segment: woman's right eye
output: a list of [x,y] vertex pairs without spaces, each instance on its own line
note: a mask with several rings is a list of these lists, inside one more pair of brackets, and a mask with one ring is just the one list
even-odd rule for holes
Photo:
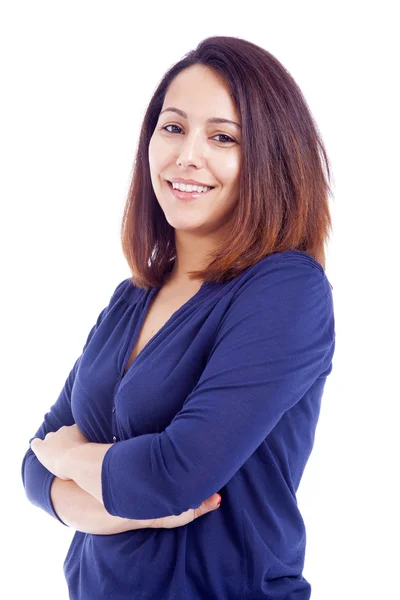
[[172,124],[168,125],[165,126],[161,128],[169,133],[175,133],[171,131],[168,131],[167,127],[175,127],[179,129],[182,129],[179,126]]

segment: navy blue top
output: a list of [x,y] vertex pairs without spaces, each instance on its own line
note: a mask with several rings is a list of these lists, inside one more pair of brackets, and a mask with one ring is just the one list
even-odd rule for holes
[[[144,290],[133,285],[130,277],[119,284],[89,334],[81,355],[76,361],[55,404],[50,408],[35,436],[43,439],[47,432],[75,423],[91,443],[114,443],[105,455],[101,474],[104,505],[109,514],[140,520],[179,514],[197,506],[217,491],[222,495],[221,507],[184,526],[171,529],[141,529],[113,535],[75,533],[63,567],[72,600],[132,599],[151,600],[278,600],[309,600],[312,586],[303,576],[306,539],[305,525],[297,505],[296,492],[312,448],[326,379],[331,370],[335,344],[334,316],[331,286],[320,263],[300,251],[289,251],[267,256],[230,281],[222,283],[204,282],[198,292],[176,311],[140,352],[124,376],[124,371],[152,298],[161,287]],[[23,460],[22,475],[28,499],[57,519],[49,494],[53,477],[29,448]]]

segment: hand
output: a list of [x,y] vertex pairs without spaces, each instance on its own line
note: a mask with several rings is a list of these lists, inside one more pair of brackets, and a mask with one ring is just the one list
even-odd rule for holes
[[61,479],[67,480],[71,479],[63,472],[63,462],[65,457],[69,450],[82,444],[89,443],[89,441],[80,431],[77,425],[75,424],[71,426],[62,426],[58,431],[47,433],[44,439],[34,438],[31,442],[31,448],[41,463],[52,473]]
[[214,494],[206,500],[196,509],[190,509],[177,516],[174,515],[165,517],[146,520],[139,521],[143,524],[143,528],[165,528],[169,529],[185,525],[193,521],[199,517],[218,508],[220,504],[216,504],[221,500],[220,494]]

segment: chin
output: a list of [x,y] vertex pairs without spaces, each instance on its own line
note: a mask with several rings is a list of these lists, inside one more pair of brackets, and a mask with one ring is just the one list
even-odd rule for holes
[[166,217],[167,221],[171,227],[178,231],[188,231],[186,232],[195,231],[206,224],[203,221],[194,220],[174,218],[170,219]]

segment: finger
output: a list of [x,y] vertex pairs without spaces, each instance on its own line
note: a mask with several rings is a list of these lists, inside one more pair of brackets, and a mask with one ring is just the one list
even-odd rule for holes
[[207,504],[208,505],[217,508],[220,504],[222,499],[220,494],[219,493],[215,493],[209,498],[205,501]]
[[35,452],[35,446],[37,449],[37,446],[43,441],[39,438],[33,438],[30,443],[30,447],[33,452]]
[[215,494],[209,498],[202,503],[199,508],[195,509],[196,518],[218,508],[220,504],[221,500],[221,496],[219,494]]

